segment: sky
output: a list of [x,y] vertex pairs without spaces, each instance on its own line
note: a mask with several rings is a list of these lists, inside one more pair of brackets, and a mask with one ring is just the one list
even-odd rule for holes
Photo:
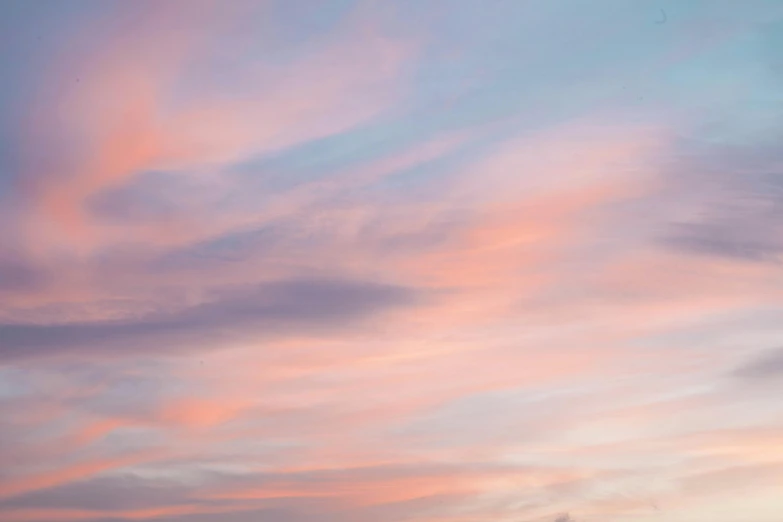
[[774,0],[5,0],[0,3],[0,519],[7,522],[551,522],[567,513],[577,522],[779,522],[783,506],[783,269],[783,1]]

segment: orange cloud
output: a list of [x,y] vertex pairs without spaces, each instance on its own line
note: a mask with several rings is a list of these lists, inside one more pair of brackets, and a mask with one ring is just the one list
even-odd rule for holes
[[236,417],[240,412],[248,407],[249,400],[246,398],[240,401],[230,401],[226,398],[214,399],[181,398],[169,400],[162,404],[156,414],[157,419],[165,425],[172,427],[180,427],[194,429],[201,429],[214,428]]

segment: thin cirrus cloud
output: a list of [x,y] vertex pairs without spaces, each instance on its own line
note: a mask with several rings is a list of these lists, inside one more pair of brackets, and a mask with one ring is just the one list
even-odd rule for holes
[[[190,8],[184,21],[177,17],[180,11],[170,3],[139,15],[133,6],[119,7],[120,13],[137,23],[120,26],[117,34],[109,34],[101,48],[88,47],[86,51],[74,51],[74,72],[62,91],[43,101],[34,114],[43,114],[44,121],[28,124],[34,137],[39,134],[58,143],[72,141],[56,165],[31,163],[35,181],[33,199],[48,219],[66,227],[63,232],[77,241],[86,241],[93,226],[84,214],[85,200],[99,191],[118,186],[141,171],[156,169],[199,169],[213,164],[234,161],[354,126],[378,112],[387,98],[395,92],[396,73],[410,48],[376,34],[371,24],[361,12],[353,15],[359,19],[346,21],[347,30],[337,27],[306,57],[297,58],[289,65],[254,69],[252,61],[238,79],[245,88],[237,92],[216,92],[208,85],[180,101],[176,99],[177,91],[187,89],[179,84],[196,56],[221,33],[232,29],[228,14],[266,16],[263,4],[250,4],[243,9],[218,9],[212,20],[208,11],[217,9],[215,3],[205,3],[206,14]],[[53,113],[62,113],[69,126],[50,128],[47,118]],[[59,70],[53,82],[64,83],[64,73]],[[142,46],[131,45],[137,38],[146,43]],[[47,175],[47,170],[56,170],[56,176]]]
[[402,1],[393,5],[369,0],[97,3],[71,0],[30,8],[24,1],[3,4],[3,45],[19,52],[0,57],[0,106],[10,117],[0,125],[0,456],[0,518],[10,522],[231,521],[553,521],[568,511],[578,520],[734,521],[751,512],[761,522],[777,522],[781,506],[776,487],[783,478],[779,400],[780,283],[779,111],[781,9],[765,1],[730,8],[707,1],[691,3]]
[[145,344],[145,338],[152,337],[161,339],[185,335],[186,339],[178,341],[169,338],[168,343],[195,345],[202,338],[221,331],[237,332],[246,327],[271,333],[280,330],[303,329],[323,323],[337,325],[343,317],[347,321],[370,314],[377,310],[402,304],[413,299],[413,292],[405,288],[353,281],[325,280],[294,280],[272,283],[226,296],[171,313],[153,313],[148,316],[111,321],[47,325],[35,324],[0,324],[3,356],[9,358],[28,355],[35,356],[41,352],[74,349],[89,352],[98,349],[111,350],[113,344],[119,343],[118,348],[127,343]]

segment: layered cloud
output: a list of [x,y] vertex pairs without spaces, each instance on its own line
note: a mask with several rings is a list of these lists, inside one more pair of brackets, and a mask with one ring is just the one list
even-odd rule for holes
[[783,12],[766,2],[750,2],[738,12],[707,2],[673,4],[662,6],[583,2],[359,2],[173,1],[102,4],[66,0],[32,10],[21,1],[4,5],[2,40],[21,49],[18,57],[0,59],[0,72],[14,81],[0,96],[14,124],[2,124],[0,174],[0,269],[0,519],[11,522],[230,521],[551,521],[568,511],[578,520],[739,520],[749,512],[761,522],[776,522],[781,506],[775,489],[783,477],[779,392],[781,205],[777,149],[780,73],[775,47]]

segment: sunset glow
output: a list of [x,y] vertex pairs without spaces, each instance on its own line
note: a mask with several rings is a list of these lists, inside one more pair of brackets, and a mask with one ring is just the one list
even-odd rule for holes
[[0,3],[0,441],[0,522],[551,522],[568,512],[575,522],[781,522],[783,513],[783,2],[776,0],[5,0]]

